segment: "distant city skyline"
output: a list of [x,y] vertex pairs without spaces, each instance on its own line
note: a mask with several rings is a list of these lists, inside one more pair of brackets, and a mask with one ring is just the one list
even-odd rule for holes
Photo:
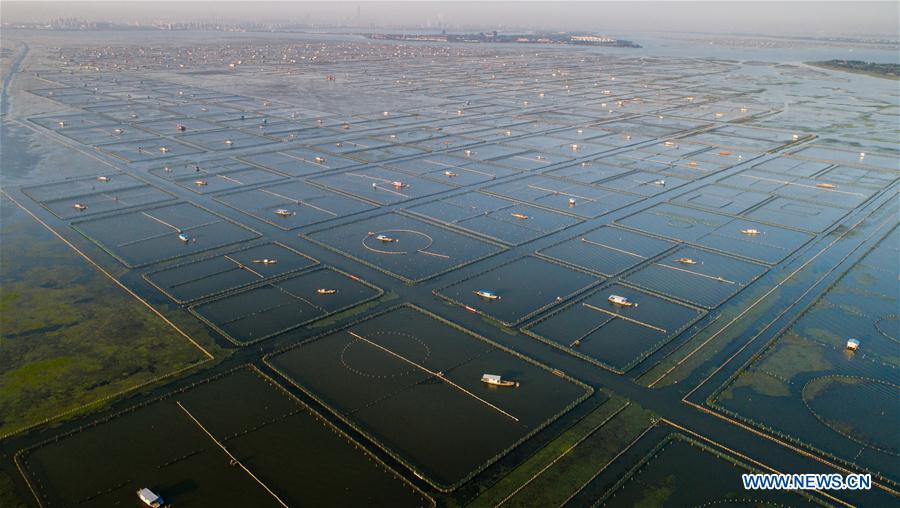
[[425,2],[385,2],[365,0],[350,2],[275,2],[217,1],[214,13],[210,8],[211,1],[163,2],[127,1],[66,2],[37,0],[3,1],[3,23],[43,22],[58,18],[145,24],[156,22],[186,23],[191,22],[312,24],[316,25],[502,29],[506,28],[556,30],[574,30],[623,34],[635,31],[663,31],[732,34],[743,33],[809,36],[897,36],[900,31],[900,2],[752,2],[730,1],[700,2],[660,1],[636,2],[474,2],[457,1]]

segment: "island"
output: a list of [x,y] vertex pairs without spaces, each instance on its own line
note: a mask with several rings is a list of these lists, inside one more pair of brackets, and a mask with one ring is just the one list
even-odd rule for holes
[[900,64],[867,62],[856,60],[842,60],[836,59],[832,60],[815,62],[805,62],[809,65],[827,69],[836,70],[861,74],[887,79],[892,79],[896,80],[900,79]]

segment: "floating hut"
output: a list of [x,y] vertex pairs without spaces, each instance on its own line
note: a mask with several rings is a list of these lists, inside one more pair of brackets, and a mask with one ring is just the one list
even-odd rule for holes
[[163,506],[164,502],[163,498],[149,489],[150,488],[141,488],[136,492],[139,499],[147,506],[154,508],[159,508]]
[[481,381],[487,384],[496,386],[507,387],[518,387],[519,383],[514,381],[504,380],[500,375],[488,374],[483,374]]

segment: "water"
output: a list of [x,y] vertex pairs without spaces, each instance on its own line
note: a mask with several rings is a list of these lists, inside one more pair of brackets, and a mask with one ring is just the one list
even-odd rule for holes
[[[832,268],[871,230],[868,223],[816,258],[810,258],[846,229],[836,221],[860,219],[856,211],[897,182],[895,151],[895,121],[896,83],[863,76],[770,64],[834,57],[840,49],[702,47],[656,35],[641,50],[581,48],[502,46],[454,46],[458,50],[543,53],[533,58],[459,56],[468,65],[432,56],[318,62],[292,78],[277,66],[232,73],[200,68],[206,90],[190,88],[187,99],[166,82],[106,81],[115,71],[52,76],[80,88],[79,78],[112,94],[134,86],[172,102],[161,117],[150,104],[135,108],[115,99],[95,113],[70,116],[71,110],[13,87],[15,121],[38,128],[37,134],[3,118],[3,189],[179,323],[196,321],[149,283],[154,282],[225,333],[205,341],[227,365],[197,376],[206,377],[248,362],[272,365],[325,417],[355,437],[349,439],[257,373],[241,371],[159,401],[135,397],[150,404],[28,454],[29,473],[43,482],[39,493],[52,505],[71,498],[99,506],[133,498],[137,486],[154,485],[182,506],[235,499],[252,506],[272,502],[173,402],[179,399],[248,467],[292,503],[430,504],[410,481],[444,503],[442,490],[466,482],[460,504],[528,457],[507,452],[535,432],[546,443],[566,428],[539,429],[567,415],[591,389],[460,330],[467,328],[591,384],[611,389],[687,426],[730,440],[728,445],[779,467],[797,465],[725,422],[701,417],[679,400],[735,352],[746,351],[722,371],[726,389],[711,408],[784,439],[801,440],[819,456],[877,470],[893,485],[899,476],[889,456],[867,445],[893,450],[897,445],[872,422],[891,418],[896,341],[895,235],[879,249],[809,310],[793,307],[809,283]],[[51,348],[54,355],[73,353],[86,362],[64,380],[107,386],[109,379],[96,375],[92,346],[112,344],[143,359],[122,371],[159,373],[195,362],[200,353],[140,319],[152,341],[134,341],[131,333],[99,333],[98,322],[122,323],[131,315],[110,304],[76,323],[92,332]],[[750,332],[674,372],[688,383],[649,391],[634,384],[632,369],[646,371],[675,351],[709,352],[681,330],[725,323],[808,259],[811,265],[771,301],[738,322]],[[726,492],[699,488],[677,472],[696,466],[709,478],[727,469],[718,457],[672,442],[636,476],[674,505],[725,499]],[[258,277],[223,261],[263,242],[277,242],[334,269],[314,269],[305,257]],[[36,235],[21,234],[15,267],[42,284],[61,285],[56,262],[28,251],[45,247]],[[147,130],[149,143],[131,137],[98,150],[61,144],[50,128],[72,143],[105,141],[114,125]],[[84,187],[102,172],[130,185],[112,205]],[[609,310],[606,293],[616,291],[640,304],[608,320],[581,303]],[[21,33],[46,42],[96,43],[97,34]],[[580,68],[579,58],[606,54],[618,80],[593,85],[613,72]],[[70,313],[52,311],[24,337],[36,343]],[[749,338],[783,311],[793,333]],[[258,117],[285,115],[294,101],[302,119],[257,130]],[[101,45],[154,41],[155,33],[109,33]],[[735,122],[668,146],[654,137],[686,134],[726,119]],[[521,382],[518,388],[490,388],[479,381],[484,372]],[[450,320],[446,323],[407,308],[379,314],[395,303],[414,303]],[[819,135],[813,147],[762,154],[809,136]],[[851,333],[862,337],[863,350],[847,356],[841,344]],[[187,82],[190,74],[156,68],[156,79]],[[195,189],[192,162],[217,184]],[[36,224],[4,212],[4,231]],[[444,295],[509,325],[504,327],[438,297]],[[3,443],[13,452],[36,441],[31,434]],[[173,134],[174,115],[185,115],[190,135]],[[198,34],[172,32],[170,42],[194,45]],[[737,68],[689,57],[755,61]],[[431,163],[449,164],[465,176],[453,181]],[[91,304],[94,287],[62,303]],[[472,294],[481,288],[501,294],[500,301],[488,302]],[[624,486],[616,498],[637,500],[646,493]],[[74,213],[69,202],[77,196],[89,203],[87,213]],[[215,40],[238,44],[249,35],[214,34]],[[306,323],[367,301],[312,328]],[[610,96],[645,97],[604,107]],[[522,326],[570,354],[512,328]],[[120,357],[100,356],[99,364],[122,366]],[[90,414],[59,430],[70,430],[94,420]],[[59,120],[96,129],[57,129]],[[272,43],[294,41],[295,35],[271,34]],[[322,112],[336,115],[319,128],[314,118]],[[337,289],[334,299],[322,300],[318,288]],[[266,110],[258,96],[271,93],[275,106]],[[385,349],[333,328],[344,326]],[[322,71],[339,73],[338,83],[321,80]],[[609,246],[586,250],[582,237]],[[555,80],[551,73],[561,65],[571,74]],[[752,239],[738,231],[749,227],[763,232]],[[695,259],[698,265],[672,264],[680,256]],[[135,303],[123,293],[105,302]],[[282,221],[276,207],[298,212]],[[733,485],[735,476],[721,473],[720,484]],[[424,148],[455,153],[420,156]],[[864,60],[886,57],[868,48]],[[561,264],[530,256],[537,250]],[[69,264],[93,272],[77,257]],[[742,367],[756,350],[764,355]],[[173,390],[163,382],[154,395]],[[213,111],[198,109],[201,96]]]

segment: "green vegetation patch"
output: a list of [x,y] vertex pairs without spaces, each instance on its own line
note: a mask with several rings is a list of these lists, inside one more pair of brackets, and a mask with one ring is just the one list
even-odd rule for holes
[[[571,430],[552,443],[494,487],[475,500],[470,506],[475,507],[496,505],[499,501],[508,497],[503,505],[508,507],[529,506],[558,506],[595,476],[597,472],[605,467],[615,456],[653,423],[655,414],[632,402],[622,409],[627,400],[618,397],[613,397]],[[589,431],[587,437],[568,453],[560,458],[560,454],[570,447],[563,439],[578,441],[585,430]],[[513,489],[514,494],[499,495],[518,483],[518,491]],[[557,462],[542,470],[548,462],[553,460]]]
[[892,63],[883,63],[867,62],[856,60],[827,60],[829,61],[807,62],[808,65],[829,69],[861,74],[882,78],[896,80],[900,79],[900,65]]
[[38,423],[145,383],[203,360],[205,356],[162,320],[115,285],[12,203],[4,198],[1,203],[3,220],[0,236],[0,277],[3,281],[1,302],[3,319],[0,338],[3,360],[0,364],[0,436]]
[[602,496],[597,505],[603,506],[664,507],[703,506],[797,506],[814,500],[804,493],[785,491],[747,491],[742,488],[741,475],[750,472],[761,472],[756,468],[744,463],[716,448],[679,433],[669,435]]
[[532,478],[541,473],[543,469],[548,468],[557,460],[566,454],[628,406],[628,401],[618,396],[613,396],[584,417],[562,434],[538,451],[527,460],[509,472],[499,481],[482,492],[469,506],[474,507],[492,507],[521,487]]

